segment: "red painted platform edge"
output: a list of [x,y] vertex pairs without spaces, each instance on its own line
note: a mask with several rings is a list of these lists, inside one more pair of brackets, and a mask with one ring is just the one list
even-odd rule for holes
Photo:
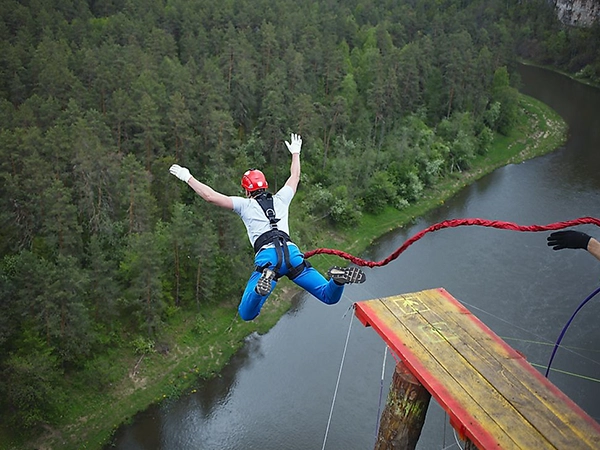
[[[460,434],[464,434],[480,448],[498,448],[498,442],[477,423],[471,415],[453,400],[449,392],[441,386],[429,371],[419,362],[417,357],[400,341],[393,330],[377,317],[377,313],[369,307],[368,301],[354,303],[354,308],[356,316],[365,327],[373,327],[393,351],[402,358],[405,364],[416,378],[421,382],[447,412],[453,422],[459,424],[463,429],[457,429]],[[584,411],[578,405],[527,362],[524,356],[511,347],[484,324],[448,292],[443,288],[436,288],[437,291],[464,313],[469,314],[471,320],[485,333],[504,348],[518,363],[570,409],[591,426],[600,432],[600,425]]]
[[419,360],[398,338],[393,331],[378,318],[376,312],[372,310],[366,302],[357,302],[355,306],[355,314],[364,326],[372,326],[391,349],[400,357],[411,372],[445,410],[453,424],[460,424],[460,427],[455,426],[460,435],[468,437],[477,447],[487,449],[500,448],[500,445],[494,437],[482,427],[468,411],[464,409],[425,367],[421,364]]

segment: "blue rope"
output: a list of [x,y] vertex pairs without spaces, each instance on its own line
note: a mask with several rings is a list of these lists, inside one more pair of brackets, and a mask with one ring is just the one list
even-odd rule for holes
[[580,304],[562,330],[560,334],[558,339],[555,344],[546,370],[545,377],[548,378],[551,366],[552,363],[558,348],[568,328],[578,312],[582,309],[584,305],[600,292],[600,287],[595,290]]

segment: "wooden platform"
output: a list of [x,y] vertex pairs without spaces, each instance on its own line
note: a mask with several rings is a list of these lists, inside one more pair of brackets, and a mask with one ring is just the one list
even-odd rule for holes
[[557,449],[562,450],[585,449],[600,450],[600,425],[528,363],[523,356],[509,346],[473,315],[444,289],[433,289],[419,292],[356,303],[355,314],[364,325],[373,327],[446,411],[454,428],[463,436],[468,437],[480,450],[497,449]]

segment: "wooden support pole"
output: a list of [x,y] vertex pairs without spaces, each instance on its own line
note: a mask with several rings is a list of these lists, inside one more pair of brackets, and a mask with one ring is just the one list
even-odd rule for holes
[[465,441],[465,443],[464,450],[478,450],[476,446],[472,441],[467,438]]
[[375,450],[414,450],[421,433],[431,396],[424,386],[417,380],[402,362],[398,362],[393,377],[386,405],[381,418]]

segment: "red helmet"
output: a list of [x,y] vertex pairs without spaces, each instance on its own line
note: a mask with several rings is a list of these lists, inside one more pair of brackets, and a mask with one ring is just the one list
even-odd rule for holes
[[264,175],[260,170],[252,169],[245,172],[241,180],[241,184],[244,189],[249,192],[253,192],[260,189],[268,189],[268,184]]

